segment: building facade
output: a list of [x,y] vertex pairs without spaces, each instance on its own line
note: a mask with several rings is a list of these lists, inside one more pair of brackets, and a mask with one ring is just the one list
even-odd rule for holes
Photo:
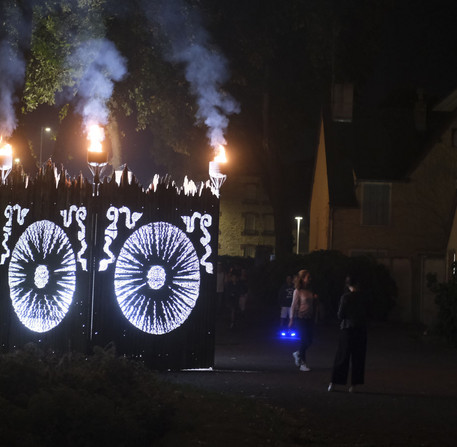
[[274,253],[275,235],[273,209],[257,175],[229,175],[221,189],[220,204],[219,243],[219,255],[250,257],[254,258],[259,255],[266,256]]

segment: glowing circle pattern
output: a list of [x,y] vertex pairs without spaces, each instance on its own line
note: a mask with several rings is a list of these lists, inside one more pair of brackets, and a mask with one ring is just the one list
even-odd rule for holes
[[165,283],[166,277],[166,273],[163,267],[159,266],[152,266],[147,275],[148,280],[148,284],[152,289],[157,290],[161,288]]
[[116,262],[114,278],[114,288],[118,303],[124,315],[131,324],[146,333],[158,335],[164,334],[172,331],[184,323],[192,311],[199,296],[200,278],[199,259],[192,243],[182,231],[174,225],[164,222],[157,222],[142,226],[129,237],[122,248]]
[[32,331],[41,333],[49,331],[59,325],[67,313],[73,300],[76,284],[76,259],[69,240],[62,228],[48,220],[41,220],[30,225],[20,237],[12,253],[8,273],[8,280],[13,308],[22,324]]

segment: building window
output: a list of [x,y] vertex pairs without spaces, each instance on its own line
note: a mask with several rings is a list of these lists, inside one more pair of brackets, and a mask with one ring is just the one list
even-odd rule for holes
[[263,234],[266,235],[274,235],[274,218],[273,214],[265,214],[263,217]]
[[255,258],[256,254],[256,246],[254,245],[244,245],[243,247],[242,245],[243,252],[243,256],[246,257]]
[[391,189],[391,185],[387,183],[363,183],[362,204],[362,225],[388,225],[390,221]]
[[243,235],[255,235],[257,234],[256,225],[256,215],[253,213],[247,213],[245,214],[244,215],[244,228]]
[[244,203],[256,203],[258,200],[258,185],[254,183],[249,183],[244,185]]

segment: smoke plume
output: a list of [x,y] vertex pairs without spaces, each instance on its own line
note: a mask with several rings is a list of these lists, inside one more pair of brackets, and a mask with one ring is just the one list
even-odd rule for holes
[[170,61],[184,64],[186,80],[190,83],[191,92],[196,96],[198,105],[197,120],[205,123],[208,128],[208,136],[211,146],[216,147],[220,144],[226,144],[224,134],[228,126],[228,115],[239,112],[239,104],[221,88],[228,79],[229,75],[226,59],[212,45],[208,34],[202,25],[199,17],[187,8],[185,3],[180,0],[160,0],[158,4],[158,11],[153,10],[144,2],[148,18],[152,21],[158,23],[170,45],[170,50],[167,56]]
[[17,100],[16,94],[16,90],[23,84],[25,75],[25,64],[22,47],[29,45],[31,20],[27,15],[31,12],[27,10],[27,5],[23,5],[23,8],[19,8],[17,2],[9,1],[2,1],[0,9],[0,120],[0,136],[8,137],[12,134],[17,125],[17,121],[14,106]]
[[67,66],[76,73],[74,78],[76,85],[76,111],[82,116],[85,127],[93,123],[97,123],[103,125],[107,125],[109,115],[108,102],[112,94],[114,86],[114,81],[119,81],[124,77],[127,72],[125,59],[118,51],[113,43],[106,39],[93,39],[83,42],[71,56],[67,60]]
[[15,96],[15,90],[24,82],[25,68],[25,63],[21,55],[12,47],[10,43],[5,40],[0,43],[0,135],[9,137],[17,126],[17,120],[14,107],[14,104],[17,99]]

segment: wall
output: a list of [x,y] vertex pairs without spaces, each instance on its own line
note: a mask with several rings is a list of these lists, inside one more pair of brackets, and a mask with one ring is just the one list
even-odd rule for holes
[[321,128],[320,137],[313,179],[312,193],[310,206],[309,239],[309,251],[330,249],[329,242],[329,195],[326,158],[325,151],[325,146],[324,129],[322,123]]
[[[219,255],[240,256],[246,255],[244,247],[249,246],[254,249],[258,246],[269,246],[273,252],[275,242],[274,232],[266,230],[264,217],[267,215],[273,216],[273,210],[261,184],[259,177],[246,175],[230,175],[227,179],[221,189],[220,202],[219,243]],[[255,230],[251,233],[245,231],[245,215],[252,212],[255,216]]]

